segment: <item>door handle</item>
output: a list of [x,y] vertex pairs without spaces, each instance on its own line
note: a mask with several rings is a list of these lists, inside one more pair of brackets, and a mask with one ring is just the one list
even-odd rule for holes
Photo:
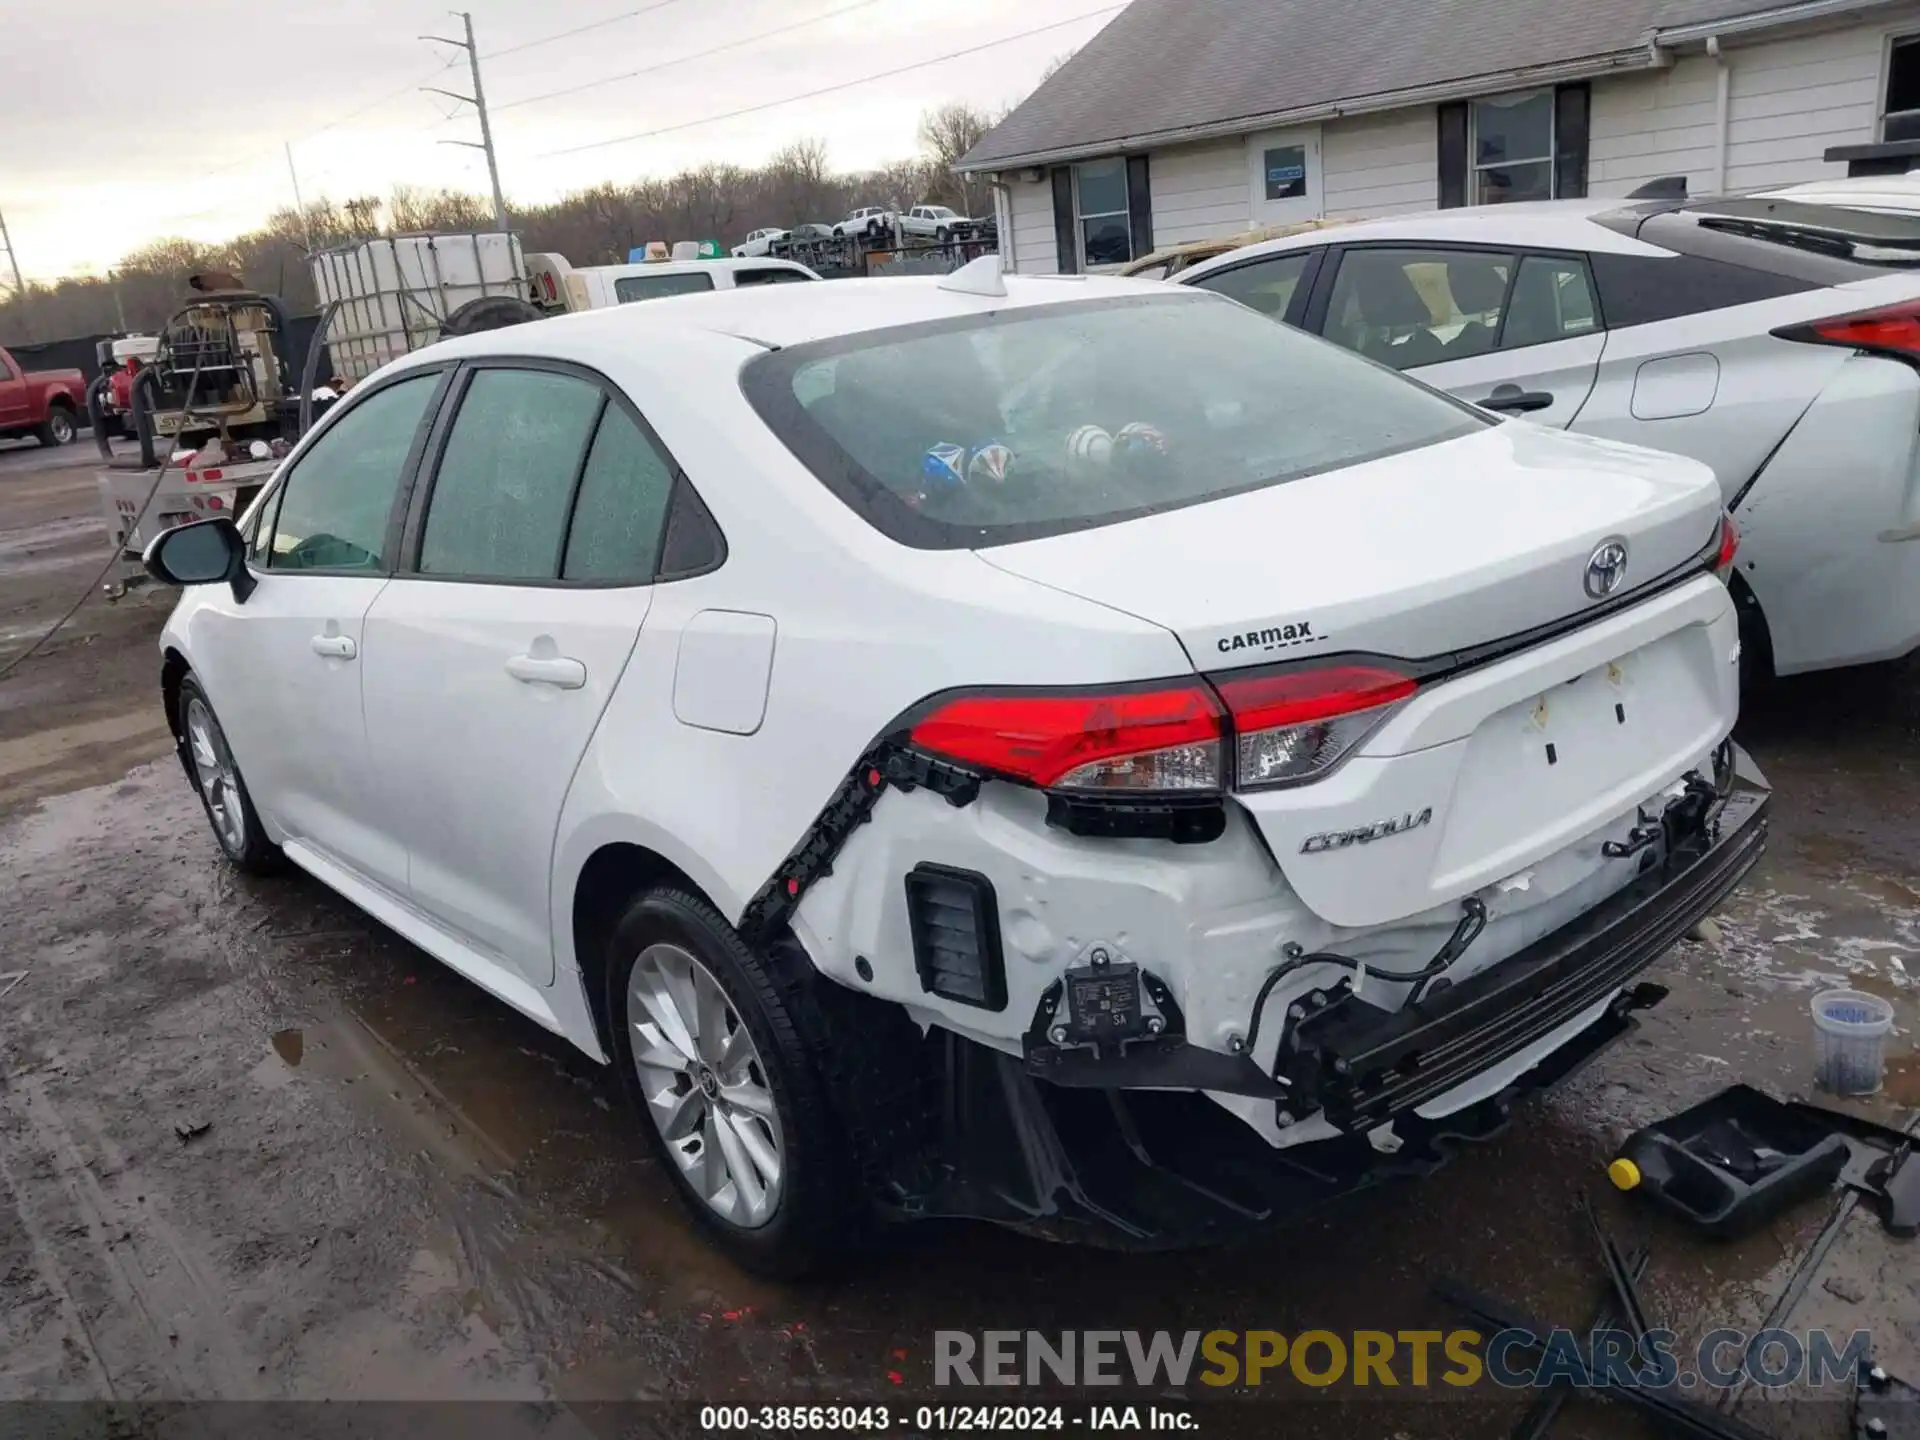
[[1555,402],[1552,393],[1536,391],[1523,391],[1518,385],[1510,384],[1497,385],[1490,394],[1476,403],[1482,408],[1507,413],[1527,413],[1548,408]]
[[505,666],[507,673],[521,683],[550,685],[556,688],[570,690],[585,687],[588,672],[583,662],[567,657],[538,657],[531,655],[519,655],[509,659]]
[[350,636],[327,634],[313,636],[309,642],[314,653],[323,657],[350,660],[354,658],[357,652],[355,643]]

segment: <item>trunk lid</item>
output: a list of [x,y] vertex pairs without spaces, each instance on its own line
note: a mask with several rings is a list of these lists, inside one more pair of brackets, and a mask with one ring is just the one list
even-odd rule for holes
[[[1718,536],[1719,491],[1707,466],[1637,448],[1512,422],[1439,446],[1134,522],[979,552],[990,564],[1171,628],[1202,673],[1354,655],[1431,663],[1597,607],[1585,584],[1594,552],[1617,538],[1628,555],[1617,595],[1681,568]],[[1372,928],[1416,916],[1505,879],[1607,828],[1628,829],[1638,807],[1700,764],[1731,729],[1737,708],[1737,628],[1725,587],[1706,575],[1515,653],[1421,686],[1328,775],[1303,785],[1237,794],[1302,900],[1333,925]],[[1597,839],[1581,871],[1600,865]]]
[[1432,447],[1134,521],[977,552],[997,567],[1173,629],[1202,672],[1350,651],[1422,660],[1503,638],[1579,612],[1595,603],[1583,589],[1588,561],[1600,543],[1617,536],[1627,543],[1623,591],[1675,569],[1714,539],[1721,501],[1708,466],[1636,447],[1511,421]]

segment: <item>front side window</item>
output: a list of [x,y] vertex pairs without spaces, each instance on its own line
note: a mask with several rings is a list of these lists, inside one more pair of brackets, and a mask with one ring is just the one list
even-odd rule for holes
[[263,522],[264,542],[256,545],[256,561],[274,570],[339,569],[377,573],[386,569],[389,526],[409,455],[428,406],[443,376],[431,371],[385,387],[343,412],[290,471],[273,503],[276,511],[270,528]]
[[1304,250],[1238,266],[1202,277],[1190,283],[1240,302],[1274,320],[1284,319],[1311,257],[1315,252]]
[[1118,157],[1073,166],[1076,219],[1081,243],[1083,267],[1091,267],[1124,263],[1133,258],[1126,161]]
[[1472,203],[1485,204],[1554,198],[1554,93],[1549,89],[1478,99],[1470,105],[1470,153],[1472,157]]
[[743,371],[743,389],[764,421],[824,485],[883,533],[920,548],[978,548],[1111,523],[1276,484],[1470,433],[1487,421],[1455,403],[1217,296],[1176,291],[1168,295],[1027,307],[795,346],[757,357]]
[[495,580],[549,580],[557,577],[575,480],[604,399],[599,387],[574,376],[540,370],[484,369],[473,374],[437,467],[424,526],[418,568],[424,574]]
[[1342,257],[1328,303],[1324,334],[1336,343],[1398,370],[1484,354],[1496,347],[1514,257],[1497,252],[1381,248],[1350,250]]
[[655,275],[639,275],[620,277],[614,281],[615,298],[620,304],[709,291],[715,288],[711,274],[704,272],[681,272]]

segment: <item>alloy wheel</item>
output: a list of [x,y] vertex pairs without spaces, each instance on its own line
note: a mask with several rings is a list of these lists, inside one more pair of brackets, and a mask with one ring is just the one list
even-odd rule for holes
[[763,1062],[748,1029],[713,973],[687,950],[673,943],[649,945],[636,960],[629,979],[626,1006],[633,1058],[648,1111],[686,1181],[708,1207],[723,1218],[746,1229],[765,1225],[778,1207],[785,1175],[785,1152],[779,1119]]
[[186,730],[195,777],[205,799],[211,822],[223,844],[231,854],[238,855],[245,851],[247,835],[238,774],[221,729],[202,700],[196,696],[189,701],[186,713]]

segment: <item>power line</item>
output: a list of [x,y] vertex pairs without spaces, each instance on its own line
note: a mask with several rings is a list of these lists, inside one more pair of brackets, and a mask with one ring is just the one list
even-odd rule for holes
[[1124,0],[1119,4],[1112,4],[1065,19],[914,63],[862,76],[852,80],[702,118],[555,150],[539,153],[531,158],[552,158],[655,137],[760,112],[854,88],[860,85],[913,72],[999,47],[1125,8]]
[[520,98],[494,107],[499,112],[534,104],[659,72],[680,65],[748,46],[757,42],[819,24],[844,15],[879,4],[883,0],[855,0],[855,2],[813,17],[733,40],[693,53],[624,73]]
[[656,0],[658,2],[597,21],[487,53],[484,58],[491,59],[513,54],[623,22],[682,2],[682,0]]

